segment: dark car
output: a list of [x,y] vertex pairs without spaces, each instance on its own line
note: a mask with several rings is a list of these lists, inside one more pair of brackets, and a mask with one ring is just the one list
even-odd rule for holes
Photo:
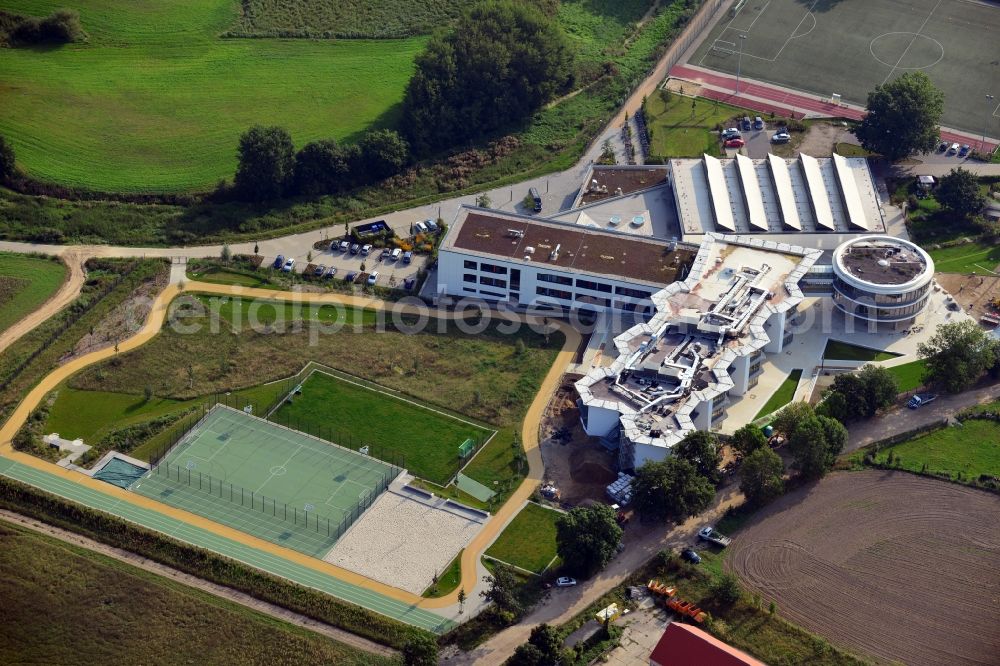
[[949,143],[947,142],[943,141],[939,143],[937,150],[938,153],[943,153],[948,149]]
[[408,291],[413,289],[415,282],[415,278],[409,277],[411,278],[405,278],[403,283],[404,289]]
[[744,116],[742,120],[741,126],[743,131],[751,131],[753,127],[752,123],[749,116]]
[[690,548],[684,548],[681,553],[681,558],[685,561],[689,562],[693,564],[699,564],[701,560],[700,556],[696,552]]
[[315,267],[313,273],[314,277],[322,277],[326,270],[326,266],[321,264]]
[[958,153],[959,157],[964,157],[968,155],[971,149],[970,145],[964,144],[960,148]]
[[285,262],[283,255],[278,255],[272,264],[272,268],[278,269],[282,268]]
[[357,271],[351,271],[346,274],[344,278],[345,282],[351,283],[355,282],[358,275]]
[[754,120],[754,130],[764,130],[765,124],[762,118],[758,116]]

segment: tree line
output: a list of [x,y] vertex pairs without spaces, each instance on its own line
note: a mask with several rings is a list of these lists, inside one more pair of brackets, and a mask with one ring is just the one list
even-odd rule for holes
[[44,17],[24,16],[0,11],[0,45],[19,46],[27,46],[45,44],[63,44],[82,40],[85,36],[77,10],[61,8]]

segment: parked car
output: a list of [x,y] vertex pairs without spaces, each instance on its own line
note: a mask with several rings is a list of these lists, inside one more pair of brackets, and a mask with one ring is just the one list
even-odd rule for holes
[[703,540],[724,548],[732,543],[732,539],[723,535],[715,530],[712,526],[706,526],[698,532],[698,537]]
[[327,279],[333,278],[338,272],[338,268],[332,265],[326,272],[324,277]]
[[738,128],[733,127],[722,130],[721,135],[723,140],[727,140],[733,138],[740,138],[741,134]]
[[763,130],[765,126],[763,119],[757,115],[754,120],[754,130]]
[[340,252],[346,252],[348,251],[350,247],[350,243],[347,241],[341,241],[338,247]]
[[372,271],[369,275],[367,279],[367,284],[370,286],[374,286],[378,278],[379,274],[377,271]]
[[435,233],[439,230],[437,223],[432,219],[427,219],[424,223],[427,227],[430,232]]
[[383,248],[383,249],[380,255],[380,260],[384,261],[388,259],[390,255],[391,251],[389,248]]
[[698,564],[702,561],[700,557],[692,548],[684,548],[681,553],[681,558],[685,561],[689,562],[693,564]]
[[956,155],[960,147],[958,143],[952,143],[948,149],[947,151],[947,155]]
[[344,281],[348,283],[354,283],[358,275],[358,271],[350,271],[344,276]]
[[408,251],[404,253],[403,254],[402,258],[404,264],[409,264],[411,263],[413,254],[412,251]]
[[963,144],[959,150],[958,155],[960,157],[964,157],[968,155],[972,147],[968,144]]
[[910,399],[907,403],[907,407],[911,409],[917,409],[937,399],[937,394],[926,393],[922,394],[916,394],[910,398]]
[[740,148],[745,146],[745,141],[741,138],[734,138],[725,141],[724,145],[728,148]]
[[315,267],[313,273],[314,277],[322,277],[326,271],[326,266],[321,264]]
[[776,144],[787,143],[789,142],[791,137],[788,133],[778,132],[771,137],[771,142]]
[[282,271],[288,273],[292,272],[294,266],[295,260],[294,258],[288,258],[285,262],[284,267],[283,265]]
[[749,116],[743,116],[741,127],[743,131],[750,131],[752,128],[752,124]]
[[354,243],[350,246],[349,251],[350,249],[350,254],[355,255],[359,253],[361,245],[357,243]]
[[391,251],[390,256],[391,261],[397,261],[401,258],[402,252],[401,248],[396,248]]
[[366,244],[362,246],[360,252],[361,256],[368,256],[371,252],[374,247],[370,244]]
[[941,153],[945,152],[948,148],[949,145],[948,142],[943,141],[938,144],[937,152]]
[[285,258],[279,254],[275,259],[273,263],[272,268],[279,269],[283,267],[285,262]]
[[556,579],[555,585],[558,587],[570,587],[574,586],[578,583],[574,578],[568,577],[560,577]]
[[425,223],[421,221],[417,221],[414,225],[415,232],[418,234],[422,234],[427,233],[428,229]]
[[403,286],[405,290],[409,291],[413,289],[415,285],[415,278],[410,277],[404,279]]

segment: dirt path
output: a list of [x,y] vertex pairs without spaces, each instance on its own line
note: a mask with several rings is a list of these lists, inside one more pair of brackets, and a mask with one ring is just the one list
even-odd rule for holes
[[869,420],[851,424],[849,428],[849,439],[843,453],[847,453],[900,432],[904,432],[952,416],[961,409],[1000,398],[1000,383],[973,389],[958,394],[942,396],[932,403],[917,410],[899,407],[887,413]]
[[228,600],[272,617],[315,632],[355,648],[385,657],[394,657],[399,655],[398,651],[273,604],[265,602],[233,589],[207,581],[153,561],[131,552],[113,547],[10,511],[0,509],[0,518],[67,543],[100,553],[114,559]]
[[848,649],[883,661],[918,666],[947,663],[983,666],[996,663],[1000,650],[1000,572],[1000,497],[986,492],[901,472],[865,471],[838,473],[782,497],[756,515],[734,540],[724,564],[767,601],[775,600],[782,616]]
[[85,281],[86,277],[83,265],[90,254],[76,249],[71,249],[59,255],[61,260],[66,264],[69,270],[67,277],[57,292],[38,308],[0,334],[0,349],[6,349],[19,339],[44,322],[75,300],[79,294]]
[[555,589],[519,623],[505,630],[474,650],[452,657],[448,663],[490,666],[501,663],[512,655],[516,648],[528,640],[531,630],[540,623],[559,624],[566,622],[600,597],[624,581],[636,570],[662,550],[695,543],[697,530],[706,524],[711,524],[731,506],[742,503],[743,499],[737,484],[731,483],[720,490],[712,507],[702,514],[674,527],[642,525],[635,521],[627,528],[625,537],[626,549],[611,562],[600,574],[574,588]]

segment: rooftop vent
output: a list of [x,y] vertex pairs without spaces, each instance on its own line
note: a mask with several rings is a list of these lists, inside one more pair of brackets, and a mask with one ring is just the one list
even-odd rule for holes
[[557,244],[550,254],[550,260],[554,261],[558,259],[559,253],[561,246],[561,244]]
[[877,263],[880,267],[884,268],[888,268],[890,266],[890,262],[886,259],[878,259]]
[[530,255],[534,253],[536,249],[532,246],[527,246],[524,251],[526,255]]
[[508,235],[515,238],[523,238],[524,234],[524,230],[518,229],[508,229],[507,232]]

